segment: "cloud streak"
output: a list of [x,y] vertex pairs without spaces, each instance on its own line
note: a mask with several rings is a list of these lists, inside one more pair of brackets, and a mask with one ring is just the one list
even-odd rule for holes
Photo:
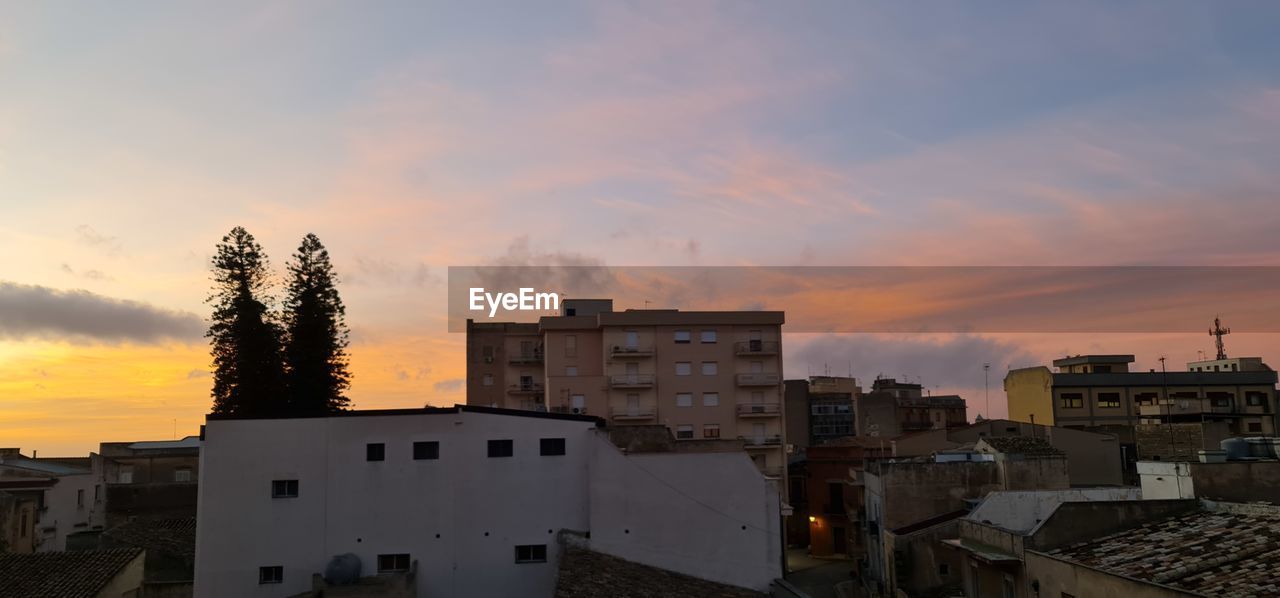
[[42,286],[0,281],[0,340],[55,339],[75,342],[138,343],[156,343],[164,341],[195,342],[200,339],[204,326],[200,318],[192,313],[168,310],[137,301],[116,299],[81,290],[60,290]]

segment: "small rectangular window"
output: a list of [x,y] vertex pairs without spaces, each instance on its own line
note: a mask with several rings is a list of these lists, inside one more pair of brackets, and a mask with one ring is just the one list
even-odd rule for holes
[[540,545],[519,545],[515,546],[515,563],[539,563],[546,562],[547,558],[546,553],[546,544]]
[[278,584],[283,582],[283,566],[264,566],[259,568],[259,584]]
[[370,443],[366,445],[366,461],[385,461],[385,444],[381,443]]
[[174,473],[174,482],[188,482],[192,481],[192,470],[188,468],[177,468]]
[[293,498],[299,496],[299,480],[272,480],[272,498]]
[[703,437],[706,438],[720,438],[720,428],[719,424],[704,424]]
[[675,362],[675,374],[678,376],[687,376],[691,375],[691,362]]
[[692,393],[677,393],[676,398],[676,407],[692,407]]
[[1266,393],[1255,391],[1247,391],[1246,396],[1247,406],[1262,406],[1266,404]]
[[1063,393],[1060,397],[1060,408],[1083,408],[1083,395],[1080,393]]
[[1253,433],[1258,433],[1262,432],[1262,424],[1259,422],[1249,422],[1247,425],[1247,431]]
[[577,339],[576,335],[566,335],[564,341],[564,357],[576,357],[577,351]]
[[84,489],[77,489],[77,507],[84,507]]
[[488,440],[488,457],[492,458],[513,457],[513,440],[509,439]]
[[707,375],[712,376],[717,375],[718,369],[718,363],[714,361],[704,361],[701,365],[701,371],[703,375]]
[[694,435],[693,425],[678,425],[676,431],[676,439],[692,439]]
[[566,454],[566,442],[564,438],[542,438],[540,441],[540,456],[557,456]]
[[1097,406],[1100,408],[1118,408],[1121,406],[1120,393],[1116,392],[1101,392],[1097,394]]
[[439,441],[415,441],[413,444],[413,456],[414,460],[432,460],[439,459]]
[[570,377],[574,377],[578,375],[578,368],[575,366],[566,366],[565,371],[565,375]]
[[717,331],[713,329],[714,330],[705,330],[701,331],[701,343],[705,343],[708,344],[717,342]]
[[676,330],[674,333],[674,342],[678,344],[686,344],[691,342],[691,332],[688,330]]
[[494,382],[494,378],[492,374],[484,374],[482,378],[482,386],[492,386]]
[[377,557],[377,573],[391,573],[408,571],[410,567],[410,555],[406,553],[398,554],[379,554]]
[[719,397],[718,393],[703,393],[703,406],[708,407],[714,407],[719,405]]

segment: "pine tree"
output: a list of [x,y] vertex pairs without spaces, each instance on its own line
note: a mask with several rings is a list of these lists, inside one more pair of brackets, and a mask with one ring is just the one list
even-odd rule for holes
[[350,400],[342,394],[348,388],[351,375],[348,369],[348,332],[345,322],[345,309],[336,288],[337,277],[333,270],[327,250],[314,234],[306,234],[288,266],[289,273],[288,296],[284,305],[284,318],[286,329],[285,358],[291,414],[318,414],[339,411],[348,406]]
[[206,335],[211,341],[214,366],[213,413],[255,416],[284,415],[286,406],[283,361],[279,339],[280,329],[273,319],[265,301],[270,301],[270,276],[268,260],[262,248],[244,228],[236,227],[223,237],[212,260],[214,293],[207,301],[213,305],[212,323]]

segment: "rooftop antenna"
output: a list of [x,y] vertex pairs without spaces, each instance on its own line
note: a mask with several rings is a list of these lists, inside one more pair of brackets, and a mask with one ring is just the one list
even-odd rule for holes
[[1232,332],[1229,328],[1222,328],[1218,317],[1215,317],[1214,324],[1214,328],[1209,331],[1210,335],[1215,337],[1217,353],[1216,360],[1223,360],[1227,359],[1223,340],[1223,336]]
[[646,300],[643,301],[644,307],[644,309],[648,309],[651,302],[651,301],[646,299]]

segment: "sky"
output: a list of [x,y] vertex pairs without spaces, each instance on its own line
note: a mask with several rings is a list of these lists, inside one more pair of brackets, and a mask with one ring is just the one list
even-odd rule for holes
[[[497,264],[603,264],[612,266],[985,265],[1280,265],[1280,171],[1280,5],[1272,2],[984,2],[923,4],[894,2],[478,2],[224,2],[201,5],[0,3],[0,444],[52,455],[82,454],[105,441],[160,439],[196,433],[209,406],[208,262],[220,237],[239,224],[258,237],[278,271],[305,233],[316,233],[329,248],[340,277],[352,337],[353,401],[359,409],[464,402],[464,335],[446,333],[446,267]],[[1076,352],[1134,353],[1143,369],[1164,355],[1178,366],[1213,347],[1204,333],[794,334],[785,339],[786,375],[904,376],[937,392],[961,392],[976,412],[1003,414],[1002,372]],[[1280,361],[1276,337],[1236,329],[1229,350]],[[947,296],[939,287],[897,300],[908,305]]]

